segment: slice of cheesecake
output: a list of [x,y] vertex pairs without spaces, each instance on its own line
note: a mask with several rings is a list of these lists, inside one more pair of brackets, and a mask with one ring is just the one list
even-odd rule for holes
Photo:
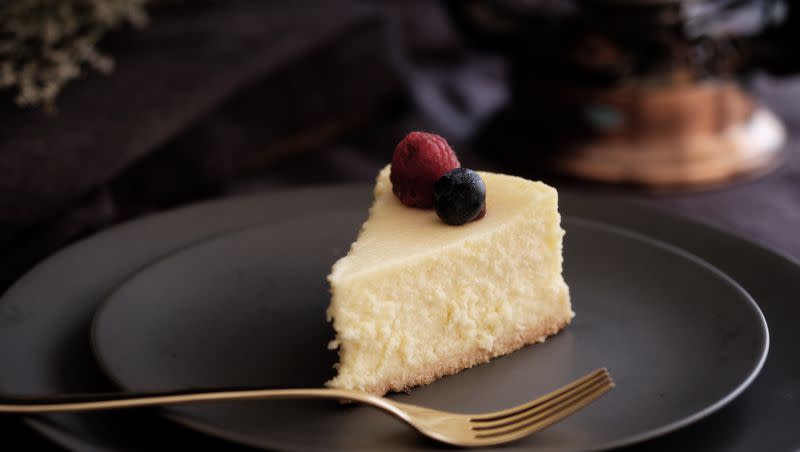
[[502,174],[480,173],[486,185],[486,216],[463,226],[448,226],[439,219],[434,211],[406,207],[393,195],[388,165],[379,174],[369,215],[349,253],[335,263],[329,276],[332,298],[327,314],[337,334],[330,347],[339,349],[338,375],[327,385],[382,394],[424,384],[536,342],[541,342],[568,324],[573,316],[567,287],[562,276],[562,236],[556,190],[542,183]]

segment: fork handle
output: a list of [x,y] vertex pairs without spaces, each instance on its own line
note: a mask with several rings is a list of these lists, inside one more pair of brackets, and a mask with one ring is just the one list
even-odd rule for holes
[[281,389],[259,388],[257,389],[243,389],[187,390],[167,392],[130,392],[66,395],[51,397],[0,397],[0,413],[17,414],[36,414],[62,412],[81,412],[195,403],[243,400],[320,398],[355,401],[394,411],[384,398],[358,391],[330,388],[315,388]]

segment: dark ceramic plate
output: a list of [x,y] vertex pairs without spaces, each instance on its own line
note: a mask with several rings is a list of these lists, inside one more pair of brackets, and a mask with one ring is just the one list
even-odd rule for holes
[[[565,331],[547,341],[393,398],[420,405],[461,412],[486,412],[522,403],[599,367],[607,366],[619,384],[612,393],[561,423],[515,445],[543,451],[598,450],[632,443],[674,430],[716,410],[739,394],[756,376],[767,354],[768,334],[763,316],[748,294],[714,267],[676,248],[630,232],[582,220],[566,220],[565,276],[570,286],[576,318]],[[98,360],[111,378],[127,390],[170,390],[191,387],[320,386],[331,377],[336,355],[325,348],[333,333],[324,318],[329,297],[325,278],[333,261],[347,250],[365,216],[363,208],[304,218],[237,233],[189,248],[152,265],[121,286],[95,316],[93,342]],[[170,408],[168,416],[184,424],[227,439],[272,450],[404,450],[440,448],[395,420],[365,407],[343,407],[329,401],[262,401]]]
[[[368,206],[372,187],[361,185],[307,189],[234,198],[200,204],[120,225],[71,246],[41,263],[11,287],[0,300],[0,392],[11,394],[46,394],[105,391],[113,388],[96,367],[88,344],[89,323],[98,305],[108,293],[142,267],[174,251],[216,235],[258,224],[265,224],[299,216],[304,211],[326,212]],[[797,261],[711,227],[649,209],[601,197],[562,193],[560,208],[568,216],[580,216],[631,229],[677,245],[706,260],[734,278],[757,300],[770,325],[771,341],[769,358],[756,381],[739,397],[718,412],[690,426],[627,450],[665,451],[682,450],[719,450],[748,452],[754,450],[796,450],[800,445],[795,426],[800,412],[795,394],[800,393],[800,367],[795,365],[800,332],[795,323],[800,313],[800,266]],[[171,425],[145,413],[113,413],[28,417],[27,424],[70,450],[128,451],[188,448],[239,449]]]

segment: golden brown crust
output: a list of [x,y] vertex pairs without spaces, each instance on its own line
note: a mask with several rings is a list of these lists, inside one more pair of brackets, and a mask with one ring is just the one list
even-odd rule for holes
[[394,379],[388,379],[363,389],[364,391],[377,395],[383,395],[390,391],[401,392],[415,386],[428,384],[444,376],[451,375],[463,370],[489,361],[493,358],[510,353],[527,345],[544,341],[547,337],[555,334],[571,322],[571,318],[559,318],[543,324],[538,327],[495,342],[494,346],[491,350],[481,349],[472,349],[459,356],[454,356],[452,360],[446,361],[441,361],[419,371],[412,378]]

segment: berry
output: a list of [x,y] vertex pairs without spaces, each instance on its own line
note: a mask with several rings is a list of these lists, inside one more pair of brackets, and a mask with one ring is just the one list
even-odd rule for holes
[[433,207],[433,186],[441,176],[452,169],[461,167],[457,157],[444,138],[438,135],[422,132],[410,132],[397,146],[393,155],[390,177],[393,187],[393,191],[403,204],[410,207],[429,208]]
[[452,225],[461,225],[483,217],[485,212],[486,187],[481,177],[474,171],[464,168],[455,168],[444,175],[434,184],[434,207],[439,217],[446,223]]

